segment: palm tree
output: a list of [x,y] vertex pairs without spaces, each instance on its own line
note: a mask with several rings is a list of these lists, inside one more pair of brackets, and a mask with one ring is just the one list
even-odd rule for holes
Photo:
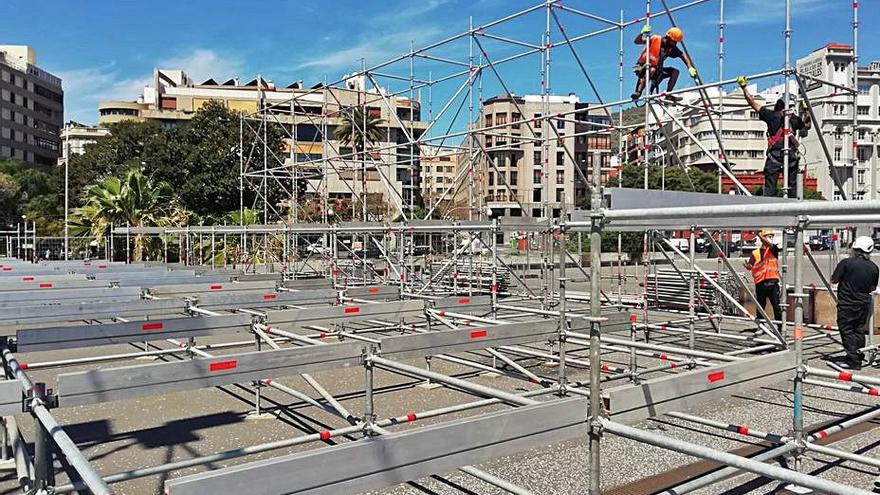
[[[178,225],[186,223],[188,216],[186,211],[179,207],[170,185],[164,182],[154,183],[137,170],[127,172],[124,178],[108,177],[101,182],[89,187],[86,192],[86,205],[74,211],[76,231],[87,234],[101,240],[111,225],[121,225],[135,227]],[[142,234],[135,234],[133,259],[139,262],[148,246],[147,238]]]
[[383,137],[383,132],[380,126],[384,122],[380,117],[373,115],[364,115],[364,107],[351,107],[340,112],[342,123],[334,130],[334,138],[342,143],[350,145],[357,153],[364,151],[364,143],[365,137],[368,145],[381,141]]

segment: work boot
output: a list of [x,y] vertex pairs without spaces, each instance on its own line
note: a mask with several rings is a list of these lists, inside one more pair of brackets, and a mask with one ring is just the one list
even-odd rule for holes
[[666,94],[664,98],[674,103],[678,103],[682,101],[682,97],[675,95],[670,94]]

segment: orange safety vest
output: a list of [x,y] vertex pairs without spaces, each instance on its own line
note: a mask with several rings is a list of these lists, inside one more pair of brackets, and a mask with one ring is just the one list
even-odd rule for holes
[[658,35],[654,35],[649,38],[648,45],[643,49],[638,61],[639,64],[645,64],[645,52],[649,50],[650,56],[650,66],[657,66],[659,62],[661,49],[661,43],[662,37]]
[[778,258],[774,256],[768,247],[762,247],[757,249],[753,250],[752,255],[754,260],[751,269],[755,285],[766,280],[780,280]]

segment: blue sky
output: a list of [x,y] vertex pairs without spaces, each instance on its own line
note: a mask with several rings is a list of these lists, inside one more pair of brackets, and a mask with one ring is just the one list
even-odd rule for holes
[[[295,1],[153,0],[145,3],[126,0],[69,0],[61,1],[3,0],[0,10],[3,19],[0,44],[30,44],[37,50],[40,66],[63,77],[66,94],[66,118],[89,123],[97,122],[97,101],[108,99],[133,100],[150,79],[154,67],[183,68],[199,81],[212,77],[220,81],[237,75],[247,81],[259,73],[283,86],[301,78],[308,85],[327,80],[331,82],[360,66],[362,56],[369,67],[408,51],[412,41],[417,48],[467,30],[469,15],[477,26],[539,3],[513,0],[325,1]],[[756,73],[780,67],[783,61],[783,0],[726,0],[725,76]],[[851,0],[793,0],[792,52],[795,59],[829,42],[852,43]],[[685,40],[705,80],[718,78],[718,0],[712,0],[675,14],[685,33]],[[576,44],[577,52],[606,100],[617,100],[618,35],[616,30]],[[568,47],[553,49],[551,88],[556,94],[578,93],[583,100],[595,100]],[[507,87],[516,94],[540,93],[540,56],[532,55],[497,67]],[[879,0],[861,1],[860,62],[880,59]],[[623,8],[625,20],[644,14],[644,0],[564,0],[565,5],[616,20]],[[543,11],[534,12],[486,32],[535,44],[539,43],[546,21]],[[604,28],[602,23],[565,12],[557,14],[570,37]],[[460,67],[419,59],[413,68],[417,78],[436,78],[458,71]],[[629,93],[634,80],[630,70],[638,51],[631,43],[639,26],[625,30],[625,94]],[[483,37],[480,42],[493,62],[525,49]],[[468,43],[462,39],[429,53],[467,63]],[[436,113],[464,79],[460,78],[436,85],[431,106]],[[505,91],[495,75],[487,70],[483,75],[483,94],[485,98]],[[408,61],[389,66],[384,72],[405,76],[410,72]],[[379,83],[393,90],[405,89],[409,83],[387,79]],[[467,113],[467,104],[458,120],[444,119],[444,125],[460,128]],[[665,30],[670,24],[664,16],[652,23],[656,30]],[[554,22],[552,40],[563,40]],[[663,9],[660,0],[651,2],[654,12]],[[421,94],[427,118],[427,90]],[[667,0],[672,7],[684,0]]]

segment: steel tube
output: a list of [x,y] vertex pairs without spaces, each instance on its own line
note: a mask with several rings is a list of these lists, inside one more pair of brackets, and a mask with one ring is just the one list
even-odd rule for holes
[[383,358],[375,356],[370,356],[369,359],[379,366],[392,371],[397,371],[443,383],[471,392],[490,397],[495,397],[511,404],[523,406],[537,404],[537,401],[512,394],[499,390],[444,375]]
[[601,422],[604,429],[619,436],[684,454],[716,462],[747,471],[776,480],[792,483],[796,485],[819,490],[832,495],[870,495],[870,492],[813,476],[807,475],[779,467],[764,464],[760,462],[725,452],[634,428],[629,426],[602,419]]

